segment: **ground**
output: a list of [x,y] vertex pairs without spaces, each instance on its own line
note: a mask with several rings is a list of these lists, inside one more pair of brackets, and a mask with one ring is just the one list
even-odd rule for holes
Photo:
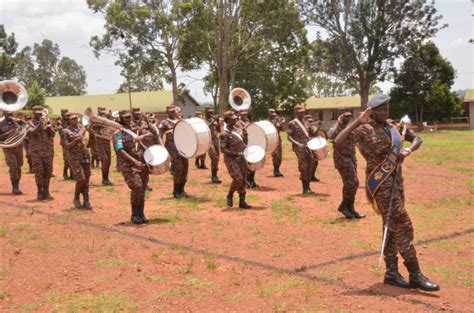
[[[5,162],[0,159],[0,312],[56,311],[61,312],[90,311],[99,312],[134,311],[138,312],[161,311],[299,311],[303,312],[330,311],[440,311],[473,312],[473,257],[474,155],[473,146],[474,132],[451,132],[423,133],[424,145],[405,162],[406,205],[415,226],[415,243],[423,273],[441,285],[441,291],[436,293],[400,289],[382,284],[384,270],[377,267],[382,231],[381,220],[367,204],[362,186],[358,191],[356,203],[358,210],[367,213],[367,219],[346,222],[336,210],[340,200],[341,182],[330,158],[322,161],[318,170],[321,183],[311,183],[316,196],[302,196],[295,156],[284,138],[283,178],[272,178],[271,157],[267,156],[267,164],[256,176],[257,183],[263,187],[248,191],[248,200],[254,207],[251,211],[225,208],[225,197],[230,181],[222,162],[219,173],[224,182],[221,186],[210,185],[210,170],[196,170],[191,159],[187,191],[192,197],[177,201],[171,197],[172,179],[168,174],[152,177],[151,184],[154,190],[147,195],[146,213],[152,222],[145,226],[130,225],[129,192],[120,174],[114,172],[111,177],[115,185],[111,187],[100,186],[100,169],[93,170],[91,196],[94,211],[90,212],[72,209],[73,182],[63,180],[61,153],[57,148],[52,191],[55,201],[37,202],[33,174],[24,174],[21,183],[24,196],[12,196]],[[359,157],[359,178],[364,181],[364,161]],[[406,276],[406,271],[400,261],[401,272]]]

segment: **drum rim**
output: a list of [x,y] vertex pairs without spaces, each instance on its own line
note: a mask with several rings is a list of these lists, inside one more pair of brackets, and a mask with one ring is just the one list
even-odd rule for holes
[[[192,158],[197,156],[198,146],[200,145],[196,144],[196,148],[194,150],[192,155],[190,156],[186,156],[180,151],[176,145],[176,139],[175,141],[174,138],[174,131],[179,123],[184,122],[191,126],[192,130],[195,127],[192,127],[191,123],[188,122],[187,119],[183,119],[178,121],[175,125],[173,129],[173,140],[174,140],[176,149],[181,157],[188,158],[186,159]],[[209,150],[212,143],[212,139],[211,132],[209,127],[205,121],[201,119],[193,117],[189,119],[193,119],[200,122],[202,121],[207,127],[209,131],[207,132],[209,139],[209,146],[203,154],[206,154]],[[194,136],[196,141],[196,143],[199,143],[199,137],[197,132],[194,132]]]

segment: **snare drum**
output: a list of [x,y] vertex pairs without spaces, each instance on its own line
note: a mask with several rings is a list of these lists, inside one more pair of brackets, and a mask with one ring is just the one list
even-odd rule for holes
[[145,150],[144,155],[144,159],[150,170],[150,174],[157,174],[157,175],[165,173],[169,170],[170,161],[169,154],[167,150],[164,146],[160,145],[152,145]]
[[187,159],[206,154],[212,143],[211,132],[206,122],[200,118],[193,117],[188,119],[182,120],[176,123],[173,132],[174,141],[179,154]]
[[252,171],[256,171],[262,168],[263,168],[265,161],[265,150],[261,147],[257,145],[250,145],[245,148],[244,153],[244,157],[247,163],[247,167]]
[[269,121],[263,120],[257,122],[251,123],[246,129],[248,136],[248,146],[255,145],[262,147],[266,153],[273,153],[277,147],[279,143],[279,139],[278,132],[274,125]]
[[327,158],[329,154],[329,147],[325,138],[321,137],[314,137],[308,141],[307,146],[312,152],[315,157],[319,160],[322,160]]

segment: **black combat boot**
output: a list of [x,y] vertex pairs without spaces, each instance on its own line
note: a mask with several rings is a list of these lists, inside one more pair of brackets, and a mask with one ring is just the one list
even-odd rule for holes
[[173,196],[174,198],[178,198],[179,196],[179,184],[174,183],[173,186]]
[[320,180],[314,173],[311,178],[311,181],[315,182],[319,182]]
[[145,217],[144,212],[144,208],[145,204],[143,201],[142,204],[140,206],[140,216],[145,224],[149,223],[149,220]]
[[439,285],[431,281],[421,273],[420,267],[418,261],[416,257],[406,260],[404,264],[408,270],[409,274],[409,284],[411,288],[417,288],[426,291],[439,291],[440,289]]
[[81,209],[82,207],[82,205],[80,201],[80,192],[78,187],[77,184],[75,190],[74,195],[73,204],[76,209]]
[[43,185],[37,185],[37,200],[42,201],[40,200],[44,200],[44,189]]
[[92,210],[93,208],[89,200],[89,191],[87,190],[83,192],[84,203],[83,204],[82,208],[88,210]]
[[387,256],[389,257],[385,257],[386,271],[384,277],[384,284],[387,284],[397,286],[403,288],[410,288],[410,285],[399,272],[398,269],[398,257],[394,256]]
[[109,179],[109,172],[103,172],[102,175],[102,184],[105,186],[113,186],[113,184]]
[[188,196],[188,194],[186,193],[184,189],[185,187],[186,182],[181,184],[180,185],[180,197],[187,198]]
[[222,183],[222,182],[217,175],[217,171],[215,170],[212,171],[211,182],[214,184],[218,184]]
[[67,163],[65,163],[63,169],[63,179],[66,180],[70,179],[70,177],[68,175],[68,167]]
[[195,167],[198,169],[200,169],[200,159],[199,158],[195,158]]
[[284,176],[280,171],[279,167],[274,166],[274,173],[273,171],[274,177],[282,177]]
[[241,193],[243,194],[239,194],[239,208],[248,209],[252,208],[253,207],[248,204],[248,202],[247,204],[245,200],[246,196],[246,193]]
[[203,160],[201,160],[200,169],[208,169],[208,168],[205,163],[205,160],[201,159]]
[[233,205],[233,197],[234,193],[233,192],[229,192],[226,197],[226,203],[228,207],[232,207]]
[[346,203],[347,202],[343,200],[339,206],[338,209],[338,211],[344,215],[346,219],[354,219],[355,217],[353,213],[350,208],[350,205]]
[[141,208],[141,206],[139,205],[132,205],[132,209],[131,222],[134,224],[143,224],[144,222],[140,214]]
[[43,192],[44,198],[44,199],[50,201],[54,200],[54,199],[51,195],[49,191],[50,182],[49,178],[45,183]]
[[308,181],[302,181],[303,189],[303,194],[306,195],[312,195],[315,193],[311,190],[310,186],[310,182]]
[[12,182],[12,194],[17,195],[21,195],[23,194],[19,188],[19,181],[17,180],[13,181]]
[[354,218],[361,219],[361,218],[365,218],[366,216],[365,214],[357,212],[355,209],[354,204],[354,200],[351,200],[350,203],[349,209],[352,214],[353,214]]

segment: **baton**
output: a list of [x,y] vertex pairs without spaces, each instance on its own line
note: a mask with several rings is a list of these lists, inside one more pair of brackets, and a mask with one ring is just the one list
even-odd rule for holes
[[394,171],[393,176],[391,193],[389,203],[389,205],[386,216],[385,221],[383,236],[381,250],[378,266],[380,268],[381,263],[383,258],[383,255],[388,234],[389,227],[388,226],[389,221],[393,205],[393,200],[395,191],[396,183],[397,178],[399,170],[399,165],[398,162],[396,168]]

